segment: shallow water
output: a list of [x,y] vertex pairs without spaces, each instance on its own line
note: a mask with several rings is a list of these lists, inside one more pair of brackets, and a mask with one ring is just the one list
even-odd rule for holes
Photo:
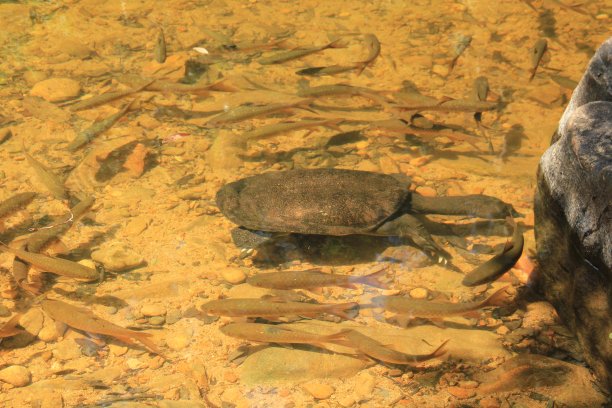
[[[534,247],[532,203],[538,159],[547,147],[572,90],[597,46],[608,36],[612,7],[604,2],[584,2],[574,8],[561,1],[334,1],[273,2],[256,1],[129,1],[0,2],[0,161],[0,202],[20,192],[38,192],[33,202],[1,218],[0,239],[14,247],[22,236],[57,223],[80,198],[94,196],[93,208],[44,251],[105,270],[101,283],[84,283],[31,270],[30,281],[42,280],[44,295],[82,307],[115,324],[148,332],[167,360],[142,348],[105,336],[106,345],[83,340],[86,331],[68,329],[43,312],[35,299],[13,284],[13,254],[0,253],[0,323],[21,312],[23,332],[0,343],[0,404],[4,406],[231,407],[471,406],[500,407],[601,406],[605,400],[582,361],[581,351],[547,302],[536,302],[486,311],[476,317],[448,317],[444,329],[427,321],[400,328],[389,312],[364,306],[352,322],[333,317],[279,323],[323,336],[353,328],[407,354],[428,354],[448,338],[447,353],[411,368],[369,360],[342,345],[281,347],[228,337],[220,331],[232,318],[206,316],[198,310],[211,299],[272,296],[291,300],[367,304],[373,296],[397,294],[440,301],[463,302],[480,300],[506,285],[511,296],[525,289],[532,266],[528,257]],[[460,223],[469,236],[435,235],[436,242],[452,255],[455,269],[435,264],[419,250],[396,238],[292,236],[247,254],[232,244],[230,230],[236,226],[219,212],[214,195],[226,183],[264,172],[323,167],[343,168],[409,176],[408,188],[427,196],[487,194],[514,205],[526,241],[523,257],[511,272],[489,286],[466,287],[461,284],[464,275],[502,249],[512,232],[502,221],[477,228],[468,217],[432,216],[434,220]],[[390,289],[329,287],[318,291],[269,291],[243,282],[257,273],[318,268],[324,272],[360,276],[386,268]],[[500,104],[497,110],[482,113],[480,126],[471,112],[422,111],[410,136],[381,125],[380,120],[411,118],[409,111],[398,109],[398,92],[410,81],[420,93],[437,99],[438,108],[451,100],[474,101],[474,80],[486,76],[490,88],[487,101]],[[330,84],[345,84],[367,89],[359,95],[324,96],[265,115],[227,123],[211,117],[245,104],[266,105],[301,102],[300,89]],[[321,77],[295,74],[308,67],[349,66],[368,58],[368,32],[380,40],[381,52],[359,75],[355,70]],[[167,89],[140,91],[90,109],[72,110],[71,101],[141,87],[153,79],[168,81]],[[137,98],[125,115],[78,150],[66,149],[82,130],[118,112]],[[246,140],[249,132],[271,125],[318,118],[326,124]],[[71,200],[58,199],[24,154],[23,147],[65,185]],[[260,60],[294,48],[320,47],[339,39],[333,47],[271,66]],[[184,78],[186,62],[200,69],[199,84],[222,83],[211,90],[180,89],[174,84]],[[532,49],[540,37],[549,44],[531,81]],[[162,64],[156,44],[162,28],[166,44],[166,59]]]

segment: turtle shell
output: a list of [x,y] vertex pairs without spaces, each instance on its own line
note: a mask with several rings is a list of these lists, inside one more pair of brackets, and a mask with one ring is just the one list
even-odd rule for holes
[[405,185],[389,175],[369,172],[339,169],[304,169],[279,172],[272,172],[242,179],[224,186],[217,193],[216,202],[222,213],[235,223],[248,229],[277,232],[330,235],[345,235],[366,233],[375,229],[400,210],[408,200],[410,193]]

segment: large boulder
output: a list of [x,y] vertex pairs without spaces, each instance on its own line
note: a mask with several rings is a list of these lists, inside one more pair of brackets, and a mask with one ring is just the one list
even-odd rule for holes
[[612,37],[603,43],[591,60],[562,117],[551,145],[542,157],[539,165],[537,190],[535,198],[535,230],[539,271],[534,277],[534,282],[547,300],[551,302],[582,344],[587,362],[595,371],[605,386],[612,390]]

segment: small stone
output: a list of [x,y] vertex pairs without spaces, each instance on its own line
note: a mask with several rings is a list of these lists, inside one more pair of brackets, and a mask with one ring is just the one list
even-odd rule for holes
[[427,156],[423,156],[410,160],[409,164],[416,167],[420,167],[426,164],[431,160],[432,156],[430,155],[425,155]]
[[507,326],[503,325],[498,328],[497,327],[496,333],[502,335],[504,335],[510,332],[510,330]]
[[378,172],[379,170],[378,166],[371,161],[369,160],[362,160],[356,165],[355,170],[367,171]]
[[444,65],[436,64],[432,66],[432,73],[436,74],[445,78],[448,73],[448,67]]
[[234,383],[238,381],[238,376],[235,372],[230,370],[231,371],[226,371],[223,376],[224,380],[230,383]]
[[127,225],[124,231],[128,236],[135,236],[140,234],[145,231],[149,224],[150,220],[148,217],[138,217],[131,220]]
[[486,398],[482,398],[479,402],[479,407],[482,408],[499,408],[500,404],[498,399],[494,397],[484,397]]
[[469,389],[473,389],[478,387],[479,386],[479,382],[471,380],[466,380],[462,381],[459,381],[458,385],[463,388]]
[[159,304],[146,304],[141,307],[141,312],[143,316],[151,317],[152,316],[162,316],[166,314],[166,309],[163,305]]
[[11,315],[11,313],[9,309],[5,306],[1,304],[0,305],[0,317],[7,317]]
[[539,328],[556,324],[560,321],[557,312],[551,304],[545,301],[540,301],[538,302],[534,302],[527,305],[527,310],[523,317],[523,327],[528,328]]
[[382,172],[388,174],[399,174],[400,170],[395,160],[394,160],[390,157],[386,155],[383,156],[379,158],[379,165]]
[[172,309],[174,310],[169,310],[166,315],[166,323],[169,324],[173,324],[177,322],[182,318],[182,314],[180,310],[176,309]]
[[44,72],[40,71],[36,71],[30,70],[28,71],[24,72],[23,77],[26,82],[28,86],[32,86],[41,81],[46,80],[47,76]]
[[29,384],[31,380],[31,374],[28,368],[21,366],[17,365],[13,365],[0,370],[0,381],[8,383],[16,387],[21,387],[25,386]]
[[319,381],[312,381],[302,385],[303,389],[310,394],[316,399],[320,400],[329,398],[335,392],[334,388],[327,384]]
[[230,267],[222,270],[221,275],[223,279],[227,282],[231,284],[238,284],[242,283],[246,280],[246,276],[244,272],[240,268],[236,268]]
[[161,124],[158,120],[148,115],[141,116],[143,117],[138,118],[138,124],[142,127],[146,129],[152,130],[158,128]]
[[142,368],[146,365],[141,361],[135,358],[129,358],[128,360],[127,358],[126,364],[130,369],[134,370]]
[[43,327],[38,334],[38,338],[42,341],[47,343],[56,341],[60,337],[64,334],[68,327],[64,323],[57,321],[55,321],[49,318],[45,318],[44,322]]
[[186,331],[176,331],[176,332],[168,334],[166,341],[167,345],[173,350],[178,351],[183,349],[187,347],[191,342],[192,334]]
[[32,87],[30,94],[34,96],[38,96],[50,102],[59,102],[75,98],[80,94],[81,89],[80,85],[77,81],[67,78],[50,78],[37,83]]
[[127,346],[123,346],[112,343],[111,342],[108,346],[110,353],[115,356],[121,356],[128,352],[128,348]]
[[165,317],[161,316],[153,316],[148,319],[149,324],[154,325],[160,326],[164,324],[165,322]]
[[428,290],[424,288],[415,288],[411,290],[410,290],[409,294],[411,298],[416,299],[426,299],[428,296]]
[[144,264],[145,262],[139,253],[129,248],[128,246],[118,242],[111,242],[104,243],[97,251],[92,252],[91,257],[93,260],[102,264],[106,270],[118,272],[135,268]]
[[362,372],[357,375],[355,388],[354,390],[354,394],[359,401],[363,401],[371,399],[376,383],[376,379],[373,375],[368,372]]
[[57,359],[63,361],[75,360],[81,357],[81,352],[79,347],[77,343],[72,339],[64,339],[64,340],[57,342],[53,351],[53,356]]
[[340,397],[337,401],[340,406],[347,408],[351,407],[355,405],[356,401],[355,397],[351,395],[347,395]]
[[421,195],[427,197],[433,197],[437,196],[437,194],[436,190],[430,187],[417,187],[416,192]]
[[468,389],[455,386],[451,387],[447,387],[446,391],[455,397],[459,399],[464,399],[472,397],[476,395],[476,391],[472,389]]
[[390,369],[387,374],[391,377],[398,377],[402,376],[403,372],[401,369]]

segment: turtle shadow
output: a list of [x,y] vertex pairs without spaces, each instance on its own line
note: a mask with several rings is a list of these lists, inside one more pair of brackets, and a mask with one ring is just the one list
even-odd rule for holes
[[295,261],[302,261],[317,265],[327,265],[331,266],[350,265],[373,262],[417,263],[423,266],[431,263],[426,255],[417,248],[409,245],[409,243],[397,237],[384,237],[357,235],[341,236],[308,235],[292,234],[275,240],[259,247],[257,253],[253,259],[254,263],[260,265],[278,265]]

